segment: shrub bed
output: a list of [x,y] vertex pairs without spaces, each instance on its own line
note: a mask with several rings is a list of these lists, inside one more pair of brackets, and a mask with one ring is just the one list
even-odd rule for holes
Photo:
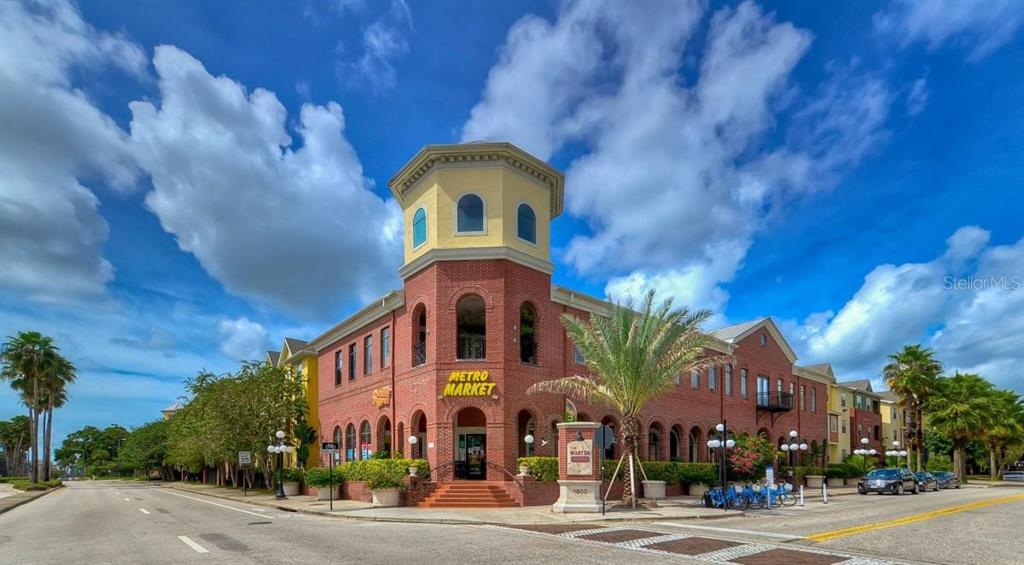
[[29,480],[25,479],[25,480],[12,481],[11,484],[15,489],[25,491],[34,491],[47,490],[61,485],[62,481],[58,479],[47,481],[40,481],[34,484]]
[[415,466],[419,477],[429,478],[429,465],[426,460],[418,459],[369,459],[371,460],[353,461],[340,465],[335,469],[335,473],[339,474],[343,481],[364,481],[372,489],[395,488],[402,487],[409,468]]

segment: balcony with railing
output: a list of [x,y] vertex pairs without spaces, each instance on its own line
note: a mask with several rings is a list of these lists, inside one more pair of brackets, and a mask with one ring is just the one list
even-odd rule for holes
[[477,360],[486,358],[486,337],[483,335],[460,335],[457,339],[457,360]]
[[427,351],[426,346],[426,342],[419,342],[421,343],[414,344],[412,350],[412,363],[413,367],[425,364]]
[[756,397],[757,409],[772,412],[786,412],[792,410],[793,406],[793,394],[782,392],[759,392]]

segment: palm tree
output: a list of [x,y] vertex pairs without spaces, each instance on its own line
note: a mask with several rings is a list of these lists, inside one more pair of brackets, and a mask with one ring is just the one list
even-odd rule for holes
[[1017,393],[1009,390],[998,390],[993,392],[990,402],[991,424],[984,432],[985,439],[989,449],[990,469],[990,480],[997,480],[1002,463],[1001,451],[1009,445],[1024,441],[1024,402]]
[[911,441],[911,450],[916,451],[917,471],[923,470],[922,452],[924,441],[924,425],[923,416],[924,406],[930,396],[934,393],[942,368],[941,364],[935,359],[932,351],[919,345],[907,345],[899,352],[889,356],[890,362],[883,369],[883,376],[890,390],[899,396],[899,406],[904,409],[905,430]]
[[988,381],[976,374],[962,374],[958,372],[952,377],[940,380],[937,394],[931,397],[928,406],[931,425],[953,441],[954,451],[954,471],[962,482],[966,482],[966,446],[969,441],[980,436],[992,422],[993,413],[990,407],[993,398],[994,388]]
[[41,404],[44,408],[44,476],[45,480],[51,480],[51,447],[53,416],[54,409],[63,406],[67,400],[67,385],[73,382],[76,378],[76,371],[74,365],[60,355],[56,355],[49,364],[44,379],[44,392],[41,398]]
[[[710,338],[698,328],[712,314],[705,310],[690,312],[687,308],[673,309],[671,298],[655,306],[655,295],[651,290],[636,311],[631,303],[613,305],[609,317],[593,316],[586,321],[564,314],[562,320],[570,336],[584,356],[586,366],[596,376],[588,377],[576,375],[536,383],[528,389],[528,393],[544,392],[562,394],[595,404],[608,404],[621,414],[623,457],[629,456],[638,462],[637,449],[640,432],[639,414],[647,402],[671,387],[676,376],[685,371],[699,369],[721,359],[703,357]],[[627,464],[624,477],[623,502],[633,504],[632,473]]]
[[31,478],[32,482],[38,482],[39,448],[39,420],[41,385],[48,369],[59,354],[52,339],[38,332],[26,331],[9,338],[0,351],[0,357],[4,361],[1,374],[4,379],[12,381],[12,387],[19,391],[30,412],[32,459]]

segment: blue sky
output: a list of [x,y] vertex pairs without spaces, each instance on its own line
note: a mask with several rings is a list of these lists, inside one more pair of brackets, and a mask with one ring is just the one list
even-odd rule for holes
[[[917,341],[935,349],[948,369],[978,371],[997,384],[1024,392],[1024,293],[1011,277],[1024,275],[1024,205],[1020,177],[1024,150],[1024,52],[1024,4],[1011,1],[823,4],[817,2],[602,4],[579,2],[467,2],[438,4],[344,0],[329,2],[101,2],[77,4],[0,4],[0,117],[0,183],[1,334],[33,329],[50,333],[81,370],[70,404],[57,417],[57,439],[86,424],[142,424],[182,393],[181,380],[201,369],[225,371],[290,337],[311,338],[373,297],[398,286],[400,215],[385,186],[391,175],[424,144],[484,139],[511,140],[566,172],[566,212],[553,226],[555,282],[601,296],[624,298],[650,288],[715,312],[713,326],[773,315],[805,363],[832,361],[841,379],[876,378],[886,354]],[[0,418],[23,410],[7,389],[1,390]],[[950,289],[946,277],[974,281],[972,289]]]

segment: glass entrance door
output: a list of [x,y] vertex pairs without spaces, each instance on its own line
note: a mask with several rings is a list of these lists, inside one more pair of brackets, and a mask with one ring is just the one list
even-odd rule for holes
[[458,447],[456,455],[455,475],[457,479],[482,480],[486,478],[486,435],[477,433],[458,434]]

